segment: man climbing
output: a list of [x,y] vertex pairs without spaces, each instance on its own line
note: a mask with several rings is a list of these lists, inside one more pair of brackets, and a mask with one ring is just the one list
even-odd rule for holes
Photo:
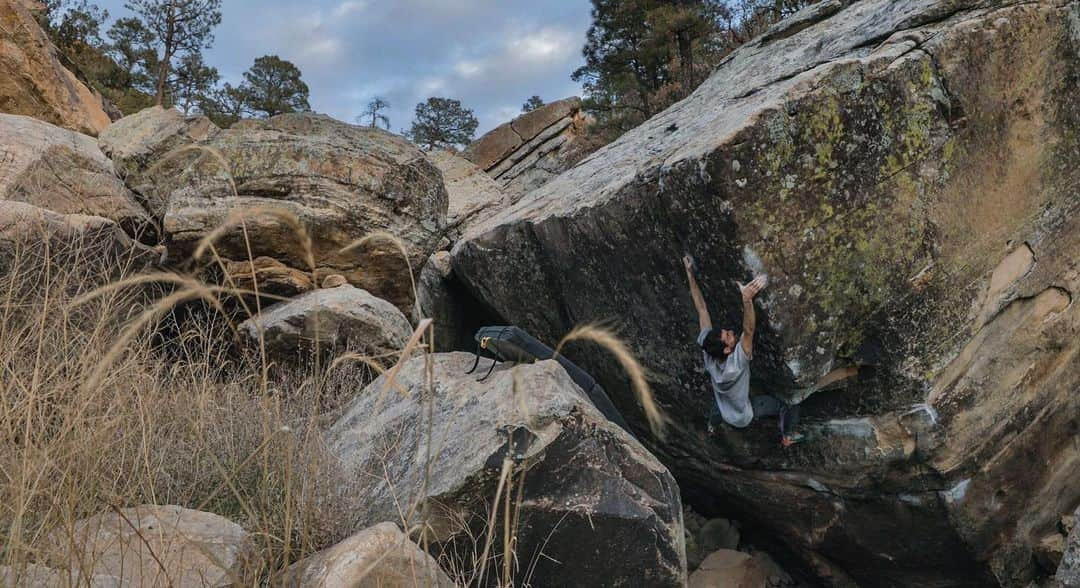
[[779,416],[781,443],[785,448],[802,440],[803,436],[795,430],[798,423],[799,405],[789,405],[771,394],[749,396],[750,371],[749,367],[753,352],[753,338],[756,326],[756,319],[753,301],[755,296],[767,286],[766,276],[758,276],[745,285],[739,284],[743,305],[743,326],[741,336],[736,338],[734,326],[724,325],[718,330],[713,328],[711,317],[694,274],[695,268],[693,258],[687,255],[683,259],[693,301],[698,314],[700,333],[696,342],[702,348],[705,366],[710,378],[715,400],[709,420],[709,430],[712,434],[721,421],[739,429],[748,426],[755,417]]

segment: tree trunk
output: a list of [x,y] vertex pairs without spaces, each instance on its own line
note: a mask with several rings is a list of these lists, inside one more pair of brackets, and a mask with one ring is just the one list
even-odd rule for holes
[[155,99],[155,104],[161,107],[164,103],[165,88],[170,67],[172,55],[175,50],[175,21],[176,17],[174,4],[171,1],[168,6],[167,28],[167,32],[163,41],[163,56],[159,68]]
[[692,39],[688,30],[681,30],[677,32],[677,38],[680,66],[682,93],[682,97],[688,96],[694,88],[694,69]]
[[163,106],[165,88],[169,67],[170,59],[167,57],[162,60],[159,69],[156,88],[155,103],[158,106]]

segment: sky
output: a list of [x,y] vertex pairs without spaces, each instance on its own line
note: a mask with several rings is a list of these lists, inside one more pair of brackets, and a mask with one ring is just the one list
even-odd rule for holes
[[[400,133],[410,125],[415,105],[430,96],[455,98],[474,111],[480,123],[477,136],[519,114],[523,102],[535,93],[548,102],[580,94],[580,86],[570,80],[570,73],[582,63],[581,50],[590,21],[590,0],[222,0],[222,23],[215,31],[215,44],[205,55],[207,63],[217,68],[223,79],[236,84],[258,55],[275,54],[298,65],[309,88],[312,109],[352,123],[372,96],[382,96],[390,102],[391,131]],[[110,20],[131,14],[123,7],[124,0],[93,0],[109,12]]]

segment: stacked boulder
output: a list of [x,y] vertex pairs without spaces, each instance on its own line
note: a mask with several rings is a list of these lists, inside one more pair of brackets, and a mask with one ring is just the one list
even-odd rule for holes
[[492,130],[468,146],[462,155],[497,181],[514,200],[547,182],[572,166],[588,154],[590,147],[585,135],[590,120],[581,107],[581,98],[572,97],[549,104],[520,116]]
[[144,117],[107,134],[104,142],[108,151],[121,157],[132,188],[139,191],[160,219],[169,257],[178,263],[188,259],[211,232],[215,251],[221,258],[239,262],[266,256],[298,271],[312,274],[315,283],[332,274],[342,274],[349,282],[408,310],[414,303],[408,268],[419,268],[441,240],[446,218],[447,198],[440,173],[410,142],[384,131],[346,124],[322,115],[304,113],[280,115],[265,121],[245,121],[221,132],[201,120],[183,121],[174,113],[150,110],[136,116]]
[[253,296],[256,292],[270,308],[241,324],[240,332],[252,343],[270,351],[273,358],[291,365],[314,349],[339,352],[347,348],[385,354],[402,346],[412,330],[404,314],[416,307],[409,271],[417,273],[444,236],[448,198],[440,172],[413,144],[384,131],[346,124],[325,116],[308,113],[280,115],[265,121],[245,121],[221,131],[204,117],[186,117],[171,109],[151,108],[117,122],[102,135],[100,143],[161,227],[168,262],[186,265],[201,246],[217,274],[209,276]]

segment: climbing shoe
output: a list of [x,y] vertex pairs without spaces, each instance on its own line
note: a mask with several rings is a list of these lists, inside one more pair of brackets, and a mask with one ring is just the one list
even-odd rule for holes
[[801,442],[805,439],[805,436],[801,433],[796,432],[789,435],[782,435],[781,440],[781,445],[786,448]]

